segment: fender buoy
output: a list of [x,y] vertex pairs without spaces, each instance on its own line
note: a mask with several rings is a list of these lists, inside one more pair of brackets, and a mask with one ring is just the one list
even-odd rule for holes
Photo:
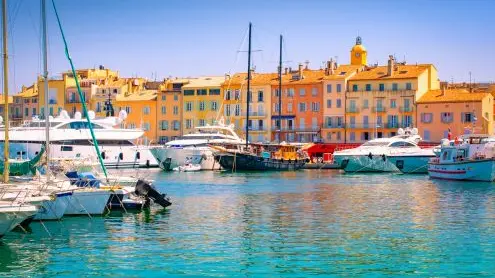
[[368,156],[369,159],[372,159],[373,157],[372,153],[370,152]]

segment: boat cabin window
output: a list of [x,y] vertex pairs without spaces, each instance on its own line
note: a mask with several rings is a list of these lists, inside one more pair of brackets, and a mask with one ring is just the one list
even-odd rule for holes
[[[89,125],[88,122],[84,121],[79,121],[81,122],[71,122],[61,126],[59,129],[77,129],[75,130],[82,129],[89,129]],[[94,129],[103,129],[103,127],[97,124],[92,123],[93,130]]]
[[466,150],[464,149],[458,149],[456,155],[456,159],[458,159],[465,158],[466,156]]
[[374,142],[370,141],[365,143],[361,146],[386,146],[390,143],[388,142],[382,142],[384,141],[378,142]]
[[451,158],[451,150],[444,150],[442,153],[442,160],[450,160]]
[[208,135],[201,136],[187,135],[189,136],[184,136],[179,139],[182,140],[206,140],[221,139],[225,139],[225,136],[217,135],[212,135],[208,136]]
[[471,137],[469,141],[470,144],[479,144],[484,143],[484,142],[486,138],[480,137]]
[[[41,121],[37,121],[35,122],[28,122],[22,126],[26,127],[45,127],[46,125],[46,123]],[[61,123],[59,122],[50,122],[50,127],[53,127]]]
[[391,144],[390,143],[390,147],[415,147],[415,145],[409,142],[401,141],[397,141],[399,142],[395,142]]

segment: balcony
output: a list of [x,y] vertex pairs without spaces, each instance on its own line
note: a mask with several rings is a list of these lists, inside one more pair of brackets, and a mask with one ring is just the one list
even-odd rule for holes
[[377,90],[370,91],[362,90],[356,91],[348,90],[346,93],[347,97],[360,97],[364,95],[370,95],[374,97],[414,97],[417,91],[413,90],[393,90],[375,91]]
[[399,123],[393,122],[388,122],[390,123],[386,123],[385,126],[387,128],[399,128]]
[[399,109],[400,112],[403,113],[409,113],[414,111],[412,110],[414,110],[412,106],[401,106]]
[[68,102],[69,103],[73,104],[74,103],[81,103],[81,101],[77,99],[69,99]]
[[346,110],[347,113],[359,113],[359,108],[355,107],[347,107]]
[[[266,115],[265,111],[250,111],[249,114],[250,117],[262,117],[266,116]],[[243,111],[242,116],[246,116],[246,112],[244,112]]]
[[[259,132],[262,131],[260,132],[268,131],[268,128],[264,126],[261,127],[259,126],[255,127],[249,127],[249,131],[258,132]],[[242,130],[245,130],[245,126],[244,129]]]
[[344,124],[334,124],[330,125],[323,125],[323,127],[321,128],[326,129],[341,129],[345,127]]
[[374,113],[384,113],[386,112],[386,108],[384,107],[373,107],[372,110]]

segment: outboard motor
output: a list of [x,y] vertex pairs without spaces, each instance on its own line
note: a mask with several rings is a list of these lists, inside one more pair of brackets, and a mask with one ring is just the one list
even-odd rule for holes
[[169,199],[165,194],[161,194],[154,189],[151,185],[142,180],[138,180],[136,185],[135,188],[135,193],[139,196],[144,196],[145,198],[153,200],[156,203],[160,205],[165,208],[171,205],[172,204]]

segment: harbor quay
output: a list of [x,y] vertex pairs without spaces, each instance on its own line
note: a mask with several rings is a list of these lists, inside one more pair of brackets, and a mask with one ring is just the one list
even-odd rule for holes
[[[286,67],[280,69],[282,78],[281,83],[276,67],[273,72],[257,72],[252,68],[249,101],[249,120],[247,120],[247,72],[228,73],[223,76],[169,77],[159,81],[138,77],[121,77],[118,71],[101,66],[88,69],[79,69],[75,72],[80,81],[81,97],[77,91],[74,76],[71,71],[63,72],[60,77],[50,78],[48,86],[49,93],[45,94],[42,77],[9,98],[8,105],[11,112],[8,118],[14,127],[34,117],[42,118],[46,108],[51,116],[56,117],[64,110],[72,117],[82,110],[82,103],[98,117],[108,116],[107,104],[112,103],[112,112],[126,111],[128,116],[119,126],[125,129],[143,129],[142,144],[163,144],[190,133],[198,126],[212,125],[222,119],[228,124],[234,125],[236,132],[243,138],[247,127],[249,131],[248,142],[274,142],[352,144],[362,143],[372,139],[395,136],[398,128],[414,127],[418,129],[424,141],[438,143],[450,133],[452,138],[469,133],[492,134],[495,85],[487,83],[454,83],[439,80],[436,65],[429,63],[409,63],[390,55],[387,65],[370,64],[367,60],[370,56],[361,37],[357,37],[351,48],[348,63],[339,63],[332,58],[319,68],[312,68],[309,62],[301,63],[295,68]],[[6,107],[3,96],[0,102],[0,112]],[[45,109],[45,95],[49,98]]]

